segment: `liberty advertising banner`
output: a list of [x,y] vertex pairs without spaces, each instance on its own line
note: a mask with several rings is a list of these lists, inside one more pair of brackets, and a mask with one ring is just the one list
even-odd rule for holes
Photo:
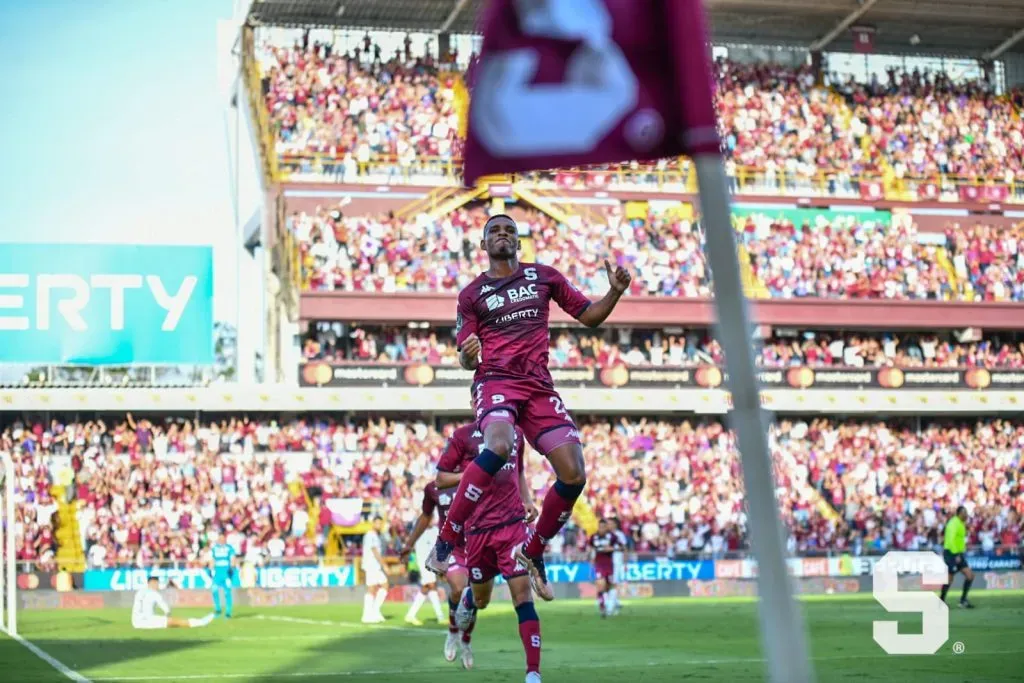
[[135,245],[4,244],[0,246],[0,362],[91,365],[128,364],[207,364],[213,362],[213,258],[212,247]]
[[[315,566],[274,566],[254,568],[244,568],[236,574],[235,587],[272,589],[289,588],[327,588],[348,587],[356,585],[354,568],[350,566],[338,567],[323,567]],[[187,590],[212,589],[212,577],[207,570],[198,568],[176,569],[160,569],[155,570],[137,569],[88,570],[84,574],[83,588],[88,591],[136,591],[145,586],[149,576],[155,573],[160,577],[161,585]]]
[[[680,560],[657,559],[625,562],[625,581],[630,582],[709,580],[715,578],[715,563],[709,560]],[[596,578],[592,564],[580,562],[563,563],[557,562],[546,563],[547,578],[553,583],[570,583],[593,582]],[[498,583],[503,583],[499,576]]]

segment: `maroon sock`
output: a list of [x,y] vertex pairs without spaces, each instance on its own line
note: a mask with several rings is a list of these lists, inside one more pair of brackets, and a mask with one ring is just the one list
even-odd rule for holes
[[576,487],[560,486],[561,482],[556,482],[555,486],[550,489],[545,496],[540,515],[536,523],[535,533],[531,537],[525,549],[525,555],[535,557],[543,554],[547,542],[556,535],[570,518],[576,500],[582,490],[582,486]]
[[455,543],[462,537],[464,524],[469,519],[479,502],[484,496],[492,484],[493,476],[482,468],[474,461],[467,466],[451,505],[444,525],[439,534],[440,539],[449,543]]
[[526,673],[535,672],[540,673],[541,647],[541,641],[540,624],[532,602],[528,602],[516,607],[519,618],[519,630],[526,657]]
[[601,591],[598,595],[598,602],[600,611],[603,615],[605,613],[606,607],[605,593]]
[[462,633],[462,642],[468,645],[471,641],[471,636],[476,624],[476,614],[467,628]]

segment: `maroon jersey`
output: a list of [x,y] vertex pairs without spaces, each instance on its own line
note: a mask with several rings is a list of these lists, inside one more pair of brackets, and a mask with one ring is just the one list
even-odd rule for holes
[[608,531],[604,533],[596,533],[590,538],[589,545],[594,551],[595,555],[594,564],[599,568],[611,570],[613,563],[613,554],[619,547],[619,540],[614,532]]
[[[513,448],[508,461],[494,477],[492,485],[487,494],[479,503],[466,524],[466,533],[474,533],[504,524],[512,520],[525,518],[525,512],[520,495],[519,474],[523,467],[524,437],[521,429],[516,427]],[[457,473],[463,471],[477,456],[484,447],[482,431],[473,423],[458,428],[447,443],[437,466],[440,471]]]
[[592,303],[560,273],[550,266],[522,262],[513,274],[504,278],[494,278],[482,273],[458,294],[457,343],[460,347],[470,334],[476,334],[481,340],[481,361],[474,378],[479,381],[487,376],[537,379],[549,386],[553,384],[548,368],[549,350],[549,302],[553,300],[568,314],[576,320]]
[[447,514],[456,491],[458,487],[452,487],[441,489],[434,482],[430,482],[425,486],[422,507],[422,513],[428,516],[432,516],[435,509],[438,514],[438,528],[443,527]]

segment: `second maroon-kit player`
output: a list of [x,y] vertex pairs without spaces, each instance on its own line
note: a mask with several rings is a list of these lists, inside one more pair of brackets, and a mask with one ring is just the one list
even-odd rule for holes
[[579,432],[553,383],[548,367],[549,345],[549,310],[551,300],[582,324],[594,329],[605,321],[631,283],[630,273],[605,262],[610,287],[606,296],[593,303],[551,266],[518,262],[519,241],[516,224],[511,217],[499,213],[486,222],[481,246],[489,257],[489,269],[464,288],[458,296],[457,339],[462,367],[476,371],[472,391],[476,421],[483,434],[484,448],[465,470],[447,519],[426,567],[442,575],[464,526],[478,503],[489,494],[495,475],[503,468],[512,453],[516,426],[520,427],[531,446],[549,460],[558,479],[545,496],[535,531],[518,553],[532,573],[536,592],[547,601],[554,598],[546,578],[543,554],[547,543],[566,523],[587,479]]
[[[528,680],[539,680],[541,653],[540,621],[534,606],[528,569],[518,558],[518,550],[528,538],[528,525],[538,514],[525,481],[524,460],[525,443],[522,431],[515,428],[511,457],[495,476],[490,494],[474,511],[466,523],[464,559],[472,586],[463,590],[456,608],[456,626],[464,631],[472,631],[477,609],[486,609],[491,599],[495,578],[500,575],[507,583],[519,623],[519,631],[525,654]],[[456,429],[437,465],[438,473],[435,482],[438,486],[447,487],[459,484],[465,470],[484,448],[483,435],[477,424],[473,423]]]

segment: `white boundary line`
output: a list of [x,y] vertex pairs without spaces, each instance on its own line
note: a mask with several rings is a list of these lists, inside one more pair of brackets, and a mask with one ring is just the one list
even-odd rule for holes
[[[381,676],[396,677],[408,674],[427,674],[449,672],[453,666],[440,665],[432,668],[415,668],[339,671],[271,672],[130,676],[99,677],[94,679],[95,683],[133,682],[183,680],[207,680],[250,679],[259,680],[305,678],[347,678],[359,676]],[[586,662],[572,663],[572,669],[586,669],[653,668],[679,666],[754,664],[766,662],[765,658],[737,658],[733,659],[711,658],[682,658],[673,660],[625,664]],[[854,660],[885,660],[894,656],[883,653],[878,654],[812,657],[814,661],[822,662]],[[955,657],[976,656],[987,656],[1024,653],[1022,650],[1000,650],[1002,651],[966,652]],[[522,671],[522,665],[513,666],[481,667],[478,671],[489,672]]]
[[65,665],[28,640],[17,634],[13,634],[5,632],[10,638],[21,644],[36,656],[42,660],[67,678],[78,683],[93,683],[90,679]]

